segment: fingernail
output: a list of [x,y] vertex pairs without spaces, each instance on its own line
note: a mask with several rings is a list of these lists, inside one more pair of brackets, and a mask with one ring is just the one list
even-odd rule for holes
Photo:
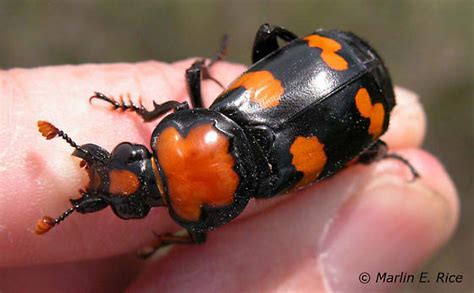
[[440,194],[424,185],[421,179],[411,184],[396,175],[381,177],[362,190],[340,209],[328,228],[326,234],[322,239],[321,246],[320,262],[326,287],[334,292],[347,291],[355,292],[369,290],[385,290],[404,285],[401,276],[399,282],[391,282],[383,281],[383,275],[410,274],[449,238],[454,228],[456,220],[447,200]]

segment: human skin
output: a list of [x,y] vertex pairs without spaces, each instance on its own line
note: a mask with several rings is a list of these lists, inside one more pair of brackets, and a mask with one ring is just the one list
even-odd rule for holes
[[[158,102],[188,99],[183,72],[194,61],[190,59],[171,64],[152,62],[133,64],[120,64],[60,66],[0,71],[0,245],[0,292],[39,291],[52,292],[66,290],[73,292],[127,290],[131,292],[182,291],[234,292],[296,290],[390,289],[401,284],[359,284],[359,273],[367,272],[374,276],[378,272],[413,272],[449,240],[456,226],[459,210],[455,187],[441,164],[431,155],[419,149],[425,133],[425,116],[416,94],[400,88],[396,88],[397,106],[393,111],[389,130],[382,138],[391,149],[409,159],[422,177],[411,183],[411,174],[406,166],[394,160],[384,160],[367,166],[355,165],[343,170],[331,178],[302,190],[267,200],[252,201],[238,219],[209,233],[207,242],[203,245],[174,247],[169,251],[147,261],[138,260],[134,253],[154,240],[152,232],[165,233],[179,230],[164,208],[154,208],[145,219],[122,221],[108,209],[89,215],[74,214],[47,234],[40,236],[33,233],[36,221],[44,215],[57,216],[70,206],[68,199],[79,197],[78,190],[87,184],[87,175],[79,166],[79,159],[69,156],[73,149],[60,139],[45,141],[37,131],[36,120],[48,120],[67,133],[79,144],[95,143],[110,151],[120,142],[127,141],[149,145],[150,134],[157,122],[145,123],[136,114],[111,111],[108,105],[100,101],[89,104],[88,99],[95,90],[115,97],[129,93],[136,102],[140,96],[150,109],[152,99]],[[211,69],[211,74],[223,84],[228,84],[245,69],[242,65],[219,62]],[[213,81],[203,81],[203,92],[207,106],[222,90]]]

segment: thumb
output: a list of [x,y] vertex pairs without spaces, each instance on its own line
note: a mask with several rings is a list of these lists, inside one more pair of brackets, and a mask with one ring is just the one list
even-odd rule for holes
[[[423,177],[411,183],[407,183],[405,179],[388,174],[377,176],[344,204],[327,228],[321,242],[320,265],[328,286],[336,292],[354,291],[357,287],[360,291],[393,289],[409,282],[419,283],[422,276],[413,272],[439,248],[446,242],[452,234],[456,225],[459,209],[454,186],[437,160],[429,154],[418,151],[405,151],[405,156],[410,158],[410,161],[420,167]],[[431,276],[431,281],[435,282],[435,276]]]

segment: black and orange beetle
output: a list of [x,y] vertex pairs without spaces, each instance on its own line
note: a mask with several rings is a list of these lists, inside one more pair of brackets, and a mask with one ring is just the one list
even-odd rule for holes
[[[202,108],[201,91],[201,78],[212,78],[208,73],[209,67],[223,57],[224,45],[218,55],[209,62],[198,60],[185,73],[193,108],[186,102],[170,101],[155,105],[151,111],[132,103],[119,102],[100,93],[90,97],[108,102],[118,109],[134,111],[148,122],[159,118],[171,111],[155,128],[151,137],[151,153],[145,146],[126,142],[119,144],[111,153],[94,144],[77,145],[63,132],[48,122],[38,121],[39,130],[48,140],[59,135],[75,148],[73,155],[82,158],[91,180],[79,198],[70,200],[73,206],[57,218],[44,217],[37,223],[36,232],[40,234],[47,232],[73,212],[86,213],[96,212],[110,206],[116,215],[123,219],[144,218],[152,207],[167,207],[172,218],[189,232],[187,236],[180,236],[168,234],[159,236],[159,245],[178,243],[201,243],[205,241],[207,232],[232,220],[241,213],[251,198],[268,198],[325,179],[353,162],[369,163],[386,158],[395,158],[409,167],[414,177],[419,176],[409,162],[396,154],[388,154],[386,144],[378,138],[388,129],[390,112],[395,105],[393,86],[388,72],[378,54],[363,40],[351,33],[334,30],[319,30],[302,38],[281,27],[265,24],[257,32],[252,54],[253,65],[222,92],[208,109]],[[278,38],[288,43],[284,46],[278,46]]]

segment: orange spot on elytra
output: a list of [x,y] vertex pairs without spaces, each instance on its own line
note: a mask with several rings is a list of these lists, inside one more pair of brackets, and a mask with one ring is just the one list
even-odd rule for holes
[[368,131],[375,139],[380,136],[383,130],[383,126],[385,115],[385,111],[383,105],[379,103],[372,104],[370,96],[366,88],[360,88],[355,96],[355,100],[356,106],[360,113],[362,117],[370,119],[370,123]]
[[318,48],[322,50],[321,57],[326,64],[331,68],[339,71],[348,69],[348,62],[341,56],[336,53],[338,51],[342,49],[342,46],[336,41],[330,38],[319,36],[321,35],[311,35],[303,39],[307,41],[309,46]]
[[127,170],[122,170],[114,169],[109,172],[109,178],[110,182],[109,187],[109,192],[116,195],[125,196],[130,195],[136,192],[140,185],[140,182],[136,174],[132,172]]
[[323,169],[327,161],[327,158],[324,149],[324,145],[314,136],[306,137],[298,136],[292,144],[290,148],[290,152],[293,156],[292,163],[295,167],[297,171],[301,172],[305,175],[295,187],[302,187],[316,180]]
[[191,221],[198,221],[201,214],[201,207],[205,204],[215,207],[220,207],[229,205],[233,202],[235,193],[239,184],[239,176],[234,170],[235,160],[229,152],[229,138],[209,123],[196,126],[184,137],[173,127],[169,127],[160,134],[155,145],[159,165],[166,176],[170,202],[168,204],[172,206],[176,214],[184,220]]
[[250,94],[250,101],[257,103],[264,108],[271,108],[279,105],[281,97],[284,92],[281,82],[274,77],[271,72],[267,71],[258,71],[254,72],[248,72],[244,74],[231,84],[228,89],[229,90],[235,89],[239,87],[244,87]]

